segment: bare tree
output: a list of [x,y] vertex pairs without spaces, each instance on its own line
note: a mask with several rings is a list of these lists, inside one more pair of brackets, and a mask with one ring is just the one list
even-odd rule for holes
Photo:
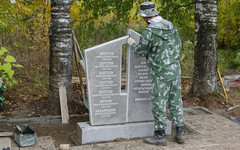
[[48,101],[52,111],[60,112],[59,99],[59,86],[65,86],[67,90],[67,94],[68,102],[72,102],[72,90],[71,86],[72,74],[72,60],[73,50],[72,31],[70,23],[70,1],[72,0],[51,0],[51,19],[49,31],[50,39],[50,48],[49,71],[49,76],[50,74],[49,83],[49,97]]
[[217,78],[218,80],[217,73],[217,38],[216,40],[217,32],[217,0],[195,0],[195,43],[194,64],[194,68],[193,81],[192,86],[190,91],[190,95],[193,96],[201,97],[210,94],[217,93]]

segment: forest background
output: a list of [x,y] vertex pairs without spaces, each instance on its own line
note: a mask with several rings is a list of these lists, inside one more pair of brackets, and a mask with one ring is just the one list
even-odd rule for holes
[[[51,16],[51,4],[49,0],[16,0],[11,2],[11,0],[1,0],[0,5],[0,30],[1,64],[0,69],[2,78],[6,81],[7,85],[6,98],[6,104],[10,106],[18,103],[16,99],[20,99],[25,100],[27,104],[30,99],[37,102],[45,103],[47,101],[49,84],[49,27]],[[72,28],[76,35],[79,44],[82,51],[87,48],[109,41],[127,34],[127,28],[131,28],[140,33],[144,30],[147,24],[138,16],[139,7],[142,1],[140,0],[136,1],[128,0],[116,2],[109,0],[102,1],[100,0],[72,0],[71,5],[71,18]],[[218,66],[222,75],[235,73],[235,69],[240,71],[240,0],[218,0],[218,28],[217,32],[218,52]],[[187,1],[183,0],[151,0],[156,3],[156,7],[162,17],[173,22],[178,28],[183,44],[183,49],[181,52],[182,75],[192,77],[193,72],[194,40],[195,31],[194,12],[195,9],[194,0]],[[11,65],[4,65],[4,61],[7,56],[15,57],[10,62]],[[74,63],[73,70],[73,76],[77,76],[77,68]],[[25,108],[25,105],[20,106]]]

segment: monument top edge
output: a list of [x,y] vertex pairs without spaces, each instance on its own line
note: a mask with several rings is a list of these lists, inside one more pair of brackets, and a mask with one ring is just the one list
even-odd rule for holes
[[84,52],[88,52],[89,51],[94,50],[103,46],[105,46],[116,42],[117,41],[126,40],[123,44],[127,43],[127,38],[130,36],[124,36],[119,38],[118,38],[114,40],[109,41],[105,43],[94,46],[90,48],[85,49]]

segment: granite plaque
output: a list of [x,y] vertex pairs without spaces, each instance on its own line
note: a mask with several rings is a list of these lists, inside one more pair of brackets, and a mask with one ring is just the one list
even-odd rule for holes
[[[135,56],[133,52],[130,47],[129,45],[128,47],[127,60],[128,65],[127,72],[127,86],[128,100],[127,104],[128,112],[128,122],[150,121],[154,119],[153,118],[151,106],[151,98],[150,91],[152,90],[153,86],[152,81],[149,79],[148,74],[148,70],[145,57],[141,57]],[[130,29],[129,28],[128,33],[138,44],[141,35],[134,31]]]
[[121,87],[122,49],[122,45],[127,43],[129,35],[134,38],[138,43],[141,35],[130,29],[128,31],[128,35],[100,45],[90,48],[85,50],[86,68],[87,83],[88,87],[89,106],[90,124],[93,125],[98,125],[115,124],[131,122],[153,121],[153,116],[151,110],[151,97],[150,92],[152,89],[152,82],[148,76],[148,70],[145,57],[139,57],[135,56],[129,45],[127,48],[127,59],[126,88],[125,92],[121,92]]
[[127,110],[126,106],[127,98],[127,93],[121,93],[121,75],[122,45],[126,44],[128,36],[126,36],[85,50],[86,71],[88,91],[89,105],[90,124],[93,125],[116,124],[121,123],[126,123],[126,116]]

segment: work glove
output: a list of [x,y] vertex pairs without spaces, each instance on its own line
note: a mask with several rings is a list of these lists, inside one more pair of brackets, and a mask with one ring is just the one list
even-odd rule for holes
[[130,36],[127,41],[127,42],[131,47],[133,44],[133,43],[137,42],[132,38]]

